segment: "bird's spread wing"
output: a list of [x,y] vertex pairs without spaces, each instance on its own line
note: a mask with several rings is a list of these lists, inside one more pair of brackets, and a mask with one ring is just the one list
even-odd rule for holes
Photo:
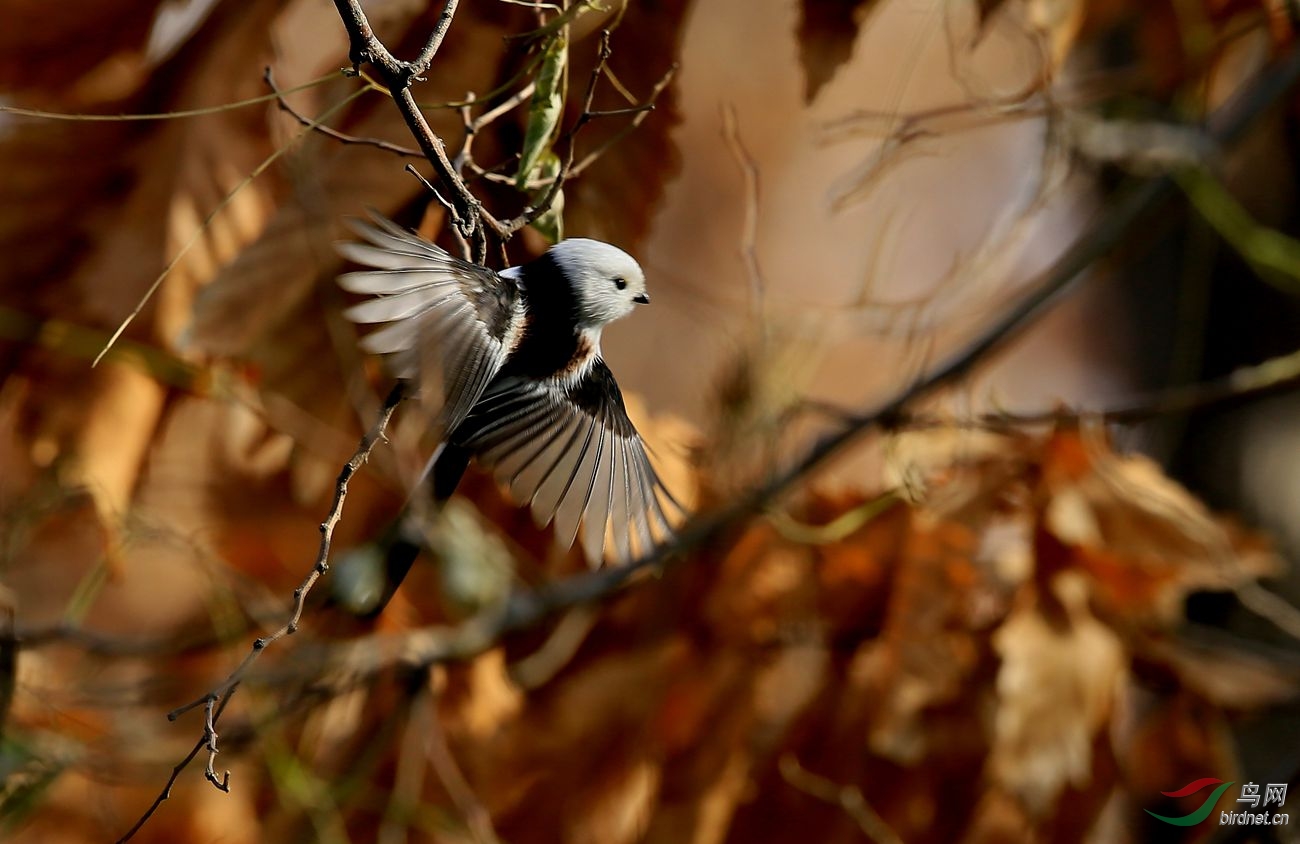
[[520,333],[523,322],[523,307],[518,285],[512,277],[455,258],[437,246],[405,230],[392,221],[372,212],[373,222],[350,220],[352,228],[365,242],[341,242],[337,249],[344,258],[371,269],[341,274],[338,282],[346,291],[375,297],[349,308],[344,315],[358,323],[383,325],[360,341],[363,350],[386,356],[393,375],[418,381],[422,395],[442,399],[439,421],[443,431],[451,431],[464,419],[504,361]]
[[528,503],[539,526],[555,521],[557,538],[566,548],[573,544],[581,521],[583,549],[590,564],[599,565],[608,546],[622,563],[644,554],[669,537],[681,508],[663,484],[650,461],[646,447],[628,417],[618,385],[604,361],[597,357],[584,376],[571,384],[558,379],[501,378],[489,388],[456,435],[457,442],[475,453],[520,503]]

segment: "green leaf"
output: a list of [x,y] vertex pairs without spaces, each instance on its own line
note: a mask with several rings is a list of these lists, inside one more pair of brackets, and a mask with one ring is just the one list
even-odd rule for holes
[[[545,237],[549,243],[554,244],[563,238],[564,191],[562,187],[555,195],[549,208],[532,222],[532,227]],[[536,174],[539,179],[546,180],[558,178],[562,165],[558,155],[549,149],[536,166]],[[533,201],[540,201],[549,192],[549,185],[544,185],[533,194]]]
[[528,119],[518,172],[516,176],[516,186],[521,190],[525,188],[544,153],[549,153],[563,112],[565,68],[567,61],[567,37],[562,29],[547,42],[529,108]]
[[66,761],[38,756],[32,749],[11,739],[5,739],[0,745],[0,831],[13,832],[35,811],[39,809],[50,787],[66,767]]
[[1262,279],[1288,295],[1300,295],[1300,242],[1278,231],[1259,224],[1216,178],[1204,171],[1189,170],[1176,174],[1178,183],[1202,217],[1247,261]]

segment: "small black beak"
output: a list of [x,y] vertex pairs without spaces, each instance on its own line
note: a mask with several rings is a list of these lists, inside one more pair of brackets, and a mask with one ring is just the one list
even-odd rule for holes
[[649,296],[645,293],[641,293],[633,297],[633,302],[640,304],[649,304],[650,300]]

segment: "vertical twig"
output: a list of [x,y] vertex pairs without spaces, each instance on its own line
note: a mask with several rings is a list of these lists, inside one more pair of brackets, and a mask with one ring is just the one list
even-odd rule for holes
[[760,196],[759,173],[756,163],[741,139],[734,105],[728,104],[721,108],[722,130],[724,139],[741,173],[745,188],[744,217],[741,236],[741,252],[751,284],[751,308],[760,328],[763,320],[765,286],[757,252],[757,243]]

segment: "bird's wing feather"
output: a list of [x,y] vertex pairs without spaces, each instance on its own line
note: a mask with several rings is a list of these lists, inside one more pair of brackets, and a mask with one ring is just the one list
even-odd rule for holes
[[557,540],[565,547],[571,546],[581,530],[582,547],[590,564],[599,565],[608,547],[621,563],[646,553],[672,535],[672,523],[682,510],[653,468],[644,443],[628,417],[618,385],[604,361],[597,356],[582,377],[571,383],[558,379],[501,378],[492,384],[456,434],[457,443],[472,450],[519,502],[529,504],[539,527],[554,521]]
[[507,357],[523,325],[523,307],[519,287],[509,271],[503,274],[455,258],[437,246],[405,230],[392,221],[372,212],[372,222],[353,220],[350,227],[365,241],[339,243],[338,250],[344,258],[369,268],[340,275],[339,284],[348,291],[373,297],[349,308],[344,314],[354,322],[382,326],[361,340],[363,350],[385,356],[394,376],[417,380],[422,394],[437,410],[442,431],[451,431],[464,419]]

